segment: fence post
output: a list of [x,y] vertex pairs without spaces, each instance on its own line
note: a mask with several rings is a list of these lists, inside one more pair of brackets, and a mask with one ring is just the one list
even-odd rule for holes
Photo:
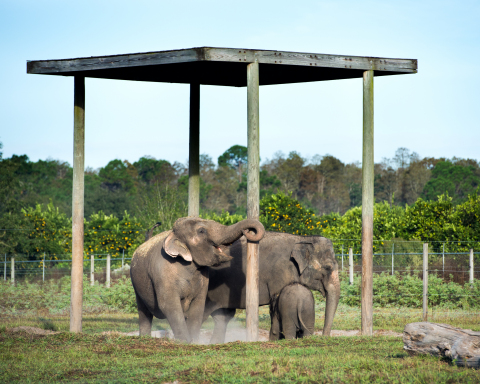
[[107,254],[107,258],[106,273],[106,287],[109,288],[110,286],[110,254]]
[[344,248],[342,243],[342,272],[344,268]]
[[124,249],[123,248],[122,255],[122,271],[124,267],[124,255],[125,257],[124,253]]
[[473,249],[470,249],[470,284],[473,285],[474,281],[474,257]]
[[353,259],[353,249],[351,248],[349,248],[349,284],[352,285],[353,283],[353,274],[354,270]]
[[426,322],[428,318],[428,243],[424,243],[423,246],[423,321]]
[[6,281],[6,277],[7,263],[7,254],[5,254],[4,270],[4,281]]
[[392,277],[394,274],[394,242],[392,245]]
[[11,257],[11,283],[14,284],[15,282],[15,257]]
[[44,283],[45,279],[45,252],[43,256],[43,261],[42,276],[42,280]]
[[94,286],[94,254],[92,254],[91,256],[91,260],[90,277],[90,285],[93,286]]
[[443,242],[442,258],[443,274],[444,276],[445,268],[445,242]]

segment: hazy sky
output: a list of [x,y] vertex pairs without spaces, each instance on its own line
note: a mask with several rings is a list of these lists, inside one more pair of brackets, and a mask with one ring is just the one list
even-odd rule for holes
[[[52,158],[72,162],[73,132],[73,77],[26,75],[26,60],[55,59],[211,46],[418,59],[419,74],[375,78],[375,161],[392,156],[398,147],[406,147],[422,156],[480,158],[480,1],[340,1],[169,1],[46,1],[0,0],[0,137],[5,158],[15,154],[26,154],[33,160]],[[97,168],[116,158],[134,161],[145,155],[172,161],[186,162],[188,155],[188,85],[103,80],[86,78],[86,165]],[[346,162],[361,161],[362,113],[362,79],[354,79],[293,85],[265,86],[260,88],[260,147],[262,160],[272,157],[276,151],[298,151],[304,156],[331,154]],[[246,88],[201,86],[201,153],[208,153],[214,160],[233,144],[246,145]]]

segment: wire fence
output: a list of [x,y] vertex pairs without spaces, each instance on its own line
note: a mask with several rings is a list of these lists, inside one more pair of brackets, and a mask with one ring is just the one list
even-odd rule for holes
[[[480,279],[480,252],[475,252],[472,247],[468,252],[453,252],[443,251],[449,247],[442,246],[440,252],[419,252],[422,243],[414,244],[408,241],[408,248],[397,242],[389,244],[383,243],[382,252],[374,252],[373,263],[373,273],[378,274],[395,275],[401,278],[407,275],[416,276],[425,280],[425,276],[434,275],[442,279],[447,283],[452,282],[468,287]],[[51,279],[59,279],[65,276],[70,276],[72,263],[71,254],[55,255],[42,254],[28,255],[17,254],[13,255],[5,255],[0,262],[0,266],[3,271],[3,279],[12,282],[20,283],[24,280],[33,281],[45,281]],[[480,317],[480,298],[477,291],[461,290],[463,291],[436,292],[435,289],[428,293],[428,283],[425,291],[395,293],[391,292],[378,292],[374,294],[374,300],[378,303],[413,303],[409,298],[414,298],[417,302],[426,296],[430,301],[430,305],[438,305],[443,300],[469,300],[471,309],[471,315]],[[84,273],[92,285],[97,282],[110,286],[111,278],[127,274],[132,256],[127,254],[113,258],[108,254],[93,254],[84,256]],[[348,279],[351,284],[362,273],[362,254],[358,252],[354,253],[355,247],[349,247],[353,240],[344,241],[334,240],[334,247],[342,279]],[[343,291],[341,297],[358,304],[361,296],[359,292]],[[390,247],[391,251],[385,252],[385,247]],[[396,300],[389,301],[389,297]]]
[[[32,281],[45,281],[51,279],[59,279],[65,276],[70,276],[72,261],[71,254],[57,255],[20,255],[22,254],[9,255],[5,254],[3,259],[0,263],[1,269],[3,273],[3,280],[8,280],[13,283],[25,280]],[[84,274],[90,275],[90,279],[104,283],[112,276],[118,275],[125,270],[125,265],[129,270],[129,263],[131,260],[131,256],[123,254],[122,257],[111,258],[109,254],[94,254],[84,257],[83,266]]]

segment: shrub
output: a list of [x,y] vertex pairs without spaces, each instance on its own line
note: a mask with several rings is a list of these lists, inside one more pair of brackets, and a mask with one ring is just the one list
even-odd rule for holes
[[236,223],[245,219],[242,215],[238,214],[234,214],[232,215],[227,211],[223,211],[222,209],[222,213],[219,215],[214,212],[201,214],[200,217],[208,220],[212,220],[224,225],[231,225]]
[[[423,280],[417,276],[408,274],[402,275],[397,274],[391,275],[383,273],[373,275],[373,301],[375,307],[395,307],[400,306],[416,308],[422,308],[423,302]],[[480,280],[476,280],[472,288],[469,284],[462,285],[452,282],[445,282],[443,279],[433,274],[429,275],[428,294],[428,300],[429,306],[433,306],[456,309],[480,308]],[[351,306],[359,306],[361,303],[361,275],[354,276],[354,283],[350,286],[346,274],[342,272],[341,291],[341,302]]]
[[271,231],[283,232],[301,235],[312,235],[321,233],[319,229],[321,224],[319,219],[317,218],[312,210],[304,208],[299,201],[291,197],[291,194],[287,195],[281,193],[265,196],[260,202],[260,219],[266,230]]

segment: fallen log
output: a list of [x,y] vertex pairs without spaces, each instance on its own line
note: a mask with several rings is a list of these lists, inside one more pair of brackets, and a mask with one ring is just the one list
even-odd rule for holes
[[408,323],[404,330],[403,335],[404,349],[410,354],[428,354],[447,358],[453,361],[459,366],[463,366],[475,368],[480,368],[480,332],[456,328],[449,325],[426,322]]

